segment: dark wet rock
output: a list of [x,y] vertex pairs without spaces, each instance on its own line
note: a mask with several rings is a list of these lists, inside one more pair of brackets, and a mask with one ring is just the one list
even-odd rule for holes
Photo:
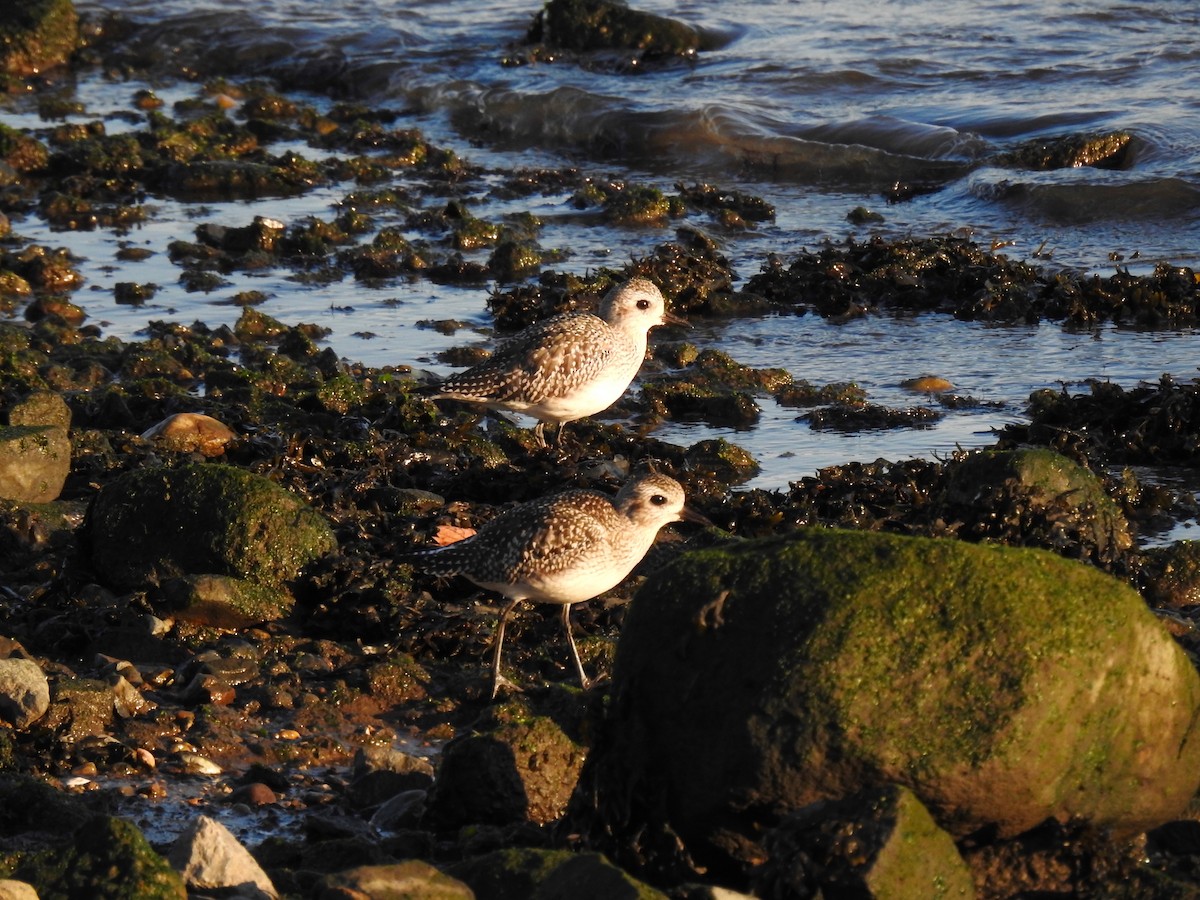
[[1200,320],[1200,287],[1190,269],[1159,265],[1151,275],[1136,276],[1123,269],[1105,278],[1078,273],[1062,272],[1046,273],[1030,265],[985,250],[967,239],[950,236],[896,241],[876,237],[862,242],[852,240],[797,254],[789,264],[775,257],[746,283],[746,291],[757,295],[776,308],[816,312],[829,319],[848,319],[879,310],[943,311],[968,320],[1035,322],[1047,319],[1076,324],[1093,324],[1106,321],[1153,326],[1191,325]]
[[[456,738],[444,747],[427,817],[440,828],[452,828],[473,823],[503,825],[526,820],[541,824],[557,820],[565,809],[586,754],[579,731],[579,709],[570,707],[569,701],[556,703],[560,712],[542,711],[522,697],[490,708],[470,733]],[[561,696],[557,690],[550,697]]]
[[93,815],[94,799],[70,795],[56,789],[39,778],[16,774],[0,774],[0,837],[7,838],[33,834],[45,839],[69,837],[79,826]]
[[277,893],[269,878],[252,856],[223,824],[207,816],[200,815],[180,834],[171,847],[168,860],[172,868],[180,874],[190,891],[202,893],[213,892],[219,893],[234,892],[248,900],[265,900],[276,897]]
[[[1078,547],[1101,565],[1114,565],[1133,545],[1131,530],[1120,506],[1108,495],[1101,480],[1093,473],[1055,451],[1044,449],[1021,449],[1009,451],[984,451],[957,458],[946,465],[946,488],[935,509],[944,520],[966,522],[957,535],[977,540],[992,539],[1016,545],[1038,533],[1029,526],[1035,517],[1043,517],[1050,533],[1037,536],[1039,546]],[[1014,510],[1014,515],[982,518],[976,512],[981,509],[995,510],[1007,505]]]
[[[1120,896],[1129,897],[1194,899],[1197,895],[1194,876],[1175,870],[1156,857],[1150,837],[1115,840],[1110,836],[1078,824],[1064,824],[1051,821],[1010,840],[999,841],[966,839],[960,843],[960,849],[973,874],[979,900],[1006,900],[1010,898],[1067,896],[1084,897]],[[1144,862],[1149,858],[1155,861],[1149,865]]]
[[1039,551],[808,528],[792,537],[740,543],[687,554],[646,582],[626,619],[614,669],[611,712],[581,777],[569,821],[620,862],[672,878],[688,878],[698,869],[736,880],[764,858],[760,830],[783,814],[874,785],[901,784],[913,790],[944,828],[958,836],[986,827],[1011,836],[1050,818],[1077,819],[1127,834],[1171,820],[1188,804],[1200,775],[1183,757],[1200,757],[1200,735],[1195,734],[1200,677],[1132,589],[1088,566]]
[[294,196],[308,191],[324,180],[321,174],[295,157],[285,155],[269,162],[255,162],[243,160],[223,160],[176,163],[165,170],[158,187],[169,196],[190,201],[241,199],[255,199]]
[[7,414],[9,426],[0,426],[0,498],[29,503],[43,503],[57,499],[62,490],[71,467],[71,444],[68,434],[70,411],[61,396],[53,392],[38,391],[10,405]]
[[23,730],[44,716],[50,705],[50,691],[46,675],[34,660],[16,656],[0,659],[0,718],[13,728]]
[[264,584],[254,580],[227,575],[203,574],[190,574],[162,580],[160,585],[164,611],[176,619],[220,628],[235,629],[254,624],[275,621],[291,613],[295,601],[288,592],[279,590],[277,586]]
[[353,804],[359,808],[374,807],[400,794],[414,791],[427,792],[433,783],[434,769],[428,760],[388,748],[374,747],[361,749],[356,755],[354,762],[354,778],[349,787],[349,795]]
[[11,271],[25,280],[36,292],[67,292],[82,286],[84,279],[74,267],[71,255],[63,248],[51,250],[39,245],[31,245],[14,252],[4,252],[0,258],[0,266]]
[[400,863],[355,867],[324,877],[313,896],[320,900],[354,900],[354,898],[369,897],[373,900],[472,900],[476,896],[467,885],[426,863],[416,860],[409,860]]
[[113,289],[115,303],[122,305],[140,306],[154,297],[158,289],[156,284],[144,284],[133,282],[117,282]]
[[852,432],[868,430],[884,430],[902,428],[930,428],[944,417],[944,413],[929,407],[920,406],[897,408],[871,403],[845,403],[838,402],[816,409],[799,417],[796,421],[805,422],[813,429]]
[[689,447],[685,454],[685,461],[690,470],[705,477],[713,478],[724,484],[731,485],[742,484],[754,478],[760,472],[760,466],[751,454],[743,448],[720,438],[701,441]]
[[1065,390],[1043,389],[1030,394],[1028,409],[1030,425],[1007,425],[1003,433],[1006,441],[1050,446],[1072,456],[1082,456],[1110,465],[1126,464],[1193,465],[1200,446],[1200,383],[1192,380],[1182,382],[1164,375],[1157,384],[1143,384],[1129,390],[1107,381],[1090,381],[1087,392],[1071,393]]
[[0,71],[10,76],[27,77],[66,63],[79,44],[78,18],[71,0],[27,0],[5,10],[0,20]]
[[772,221],[775,217],[775,209],[771,204],[760,198],[735,190],[723,190],[708,184],[696,184],[689,187],[679,182],[675,186],[681,197],[689,206],[706,211],[715,211],[735,214],[740,219],[750,221]]
[[992,159],[990,164],[1006,168],[1015,168],[1039,171],[1086,166],[1104,169],[1125,169],[1131,166],[1136,141],[1128,131],[1118,131],[1098,134],[1069,135],[1028,141]]
[[102,680],[61,675],[54,682],[50,707],[41,722],[41,726],[54,732],[64,741],[70,742],[104,734],[114,720],[116,696],[112,686]]
[[[151,847],[136,826],[117,818],[98,817],[82,825],[69,846],[27,855],[17,867],[13,876],[34,885],[41,897],[103,897],[112,900],[186,900],[187,893],[183,881]],[[114,873],[120,873],[120,879],[114,879]]]
[[853,209],[847,214],[846,219],[852,224],[858,225],[873,224],[880,224],[885,221],[884,216],[876,211],[870,210],[862,206],[858,206]]
[[1200,605],[1200,542],[1189,540],[1175,542],[1167,546],[1148,548],[1142,552],[1142,568],[1139,574],[1142,593],[1153,607],[1171,609],[1186,609]]
[[448,871],[468,885],[480,900],[572,900],[579,898],[608,898],[628,900],[665,900],[666,895],[622,871],[601,854],[536,848],[512,848],[471,858],[449,866]]
[[296,497],[264,478],[234,467],[217,464],[192,465],[171,469],[148,469],[130,472],[107,485],[95,499],[86,523],[94,565],[115,585],[135,588],[191,574],[223,574],[250,580],[267,587],[278,587],[295,576],[303,566],[335,547],[335,540],[326,520]]
[[910,897],[943,898],[974,898],[972,875],[949,834],[939,828],[918,798],[906,788],[891,785],[808,806],[789,815],[769,832],[764,842],[770,858],[752,875],[755,894],[766,897],[851,896],[866,898]]
[[555,48],[579,51],[612,50],[635,50],[650,56],[691,56],[705,45],[704,39],[695,29],[681,22],[637,10],[610,0],[551,0],[536,17],[529,31],[528,40]]
[[540,269],[542,262],[542,254],[536,245],[510,240],[499,244],[489,258],[488,267],[498,282],[514,282],[535,275]]
[[664,226],[672,216],[682,215],[683,210],[674,206],[670,198],[656,188],[633,184],[589,180],[585,185],[573,195],[571,202],[578,210],[598,207],[607,221],[616,225]]
[[684,363],[683,368],[666,375],[655,377],[642,385],[642,401],[651,413],[657,416],[688,420],[701,420],[713,425],[745,428],[757,423],[761,410],[751,394],[770,392],[791,381],[791,375],[782,369],[755,369],[739,364],[726,354],[708,348],[693,355],[682,348],[667,345],[661,352],[656,348],[655,355],[669,362]]
[[49,159],[49,150],[41,141],[6,125],[0,125],[0,159],[10,172],[21,173],[36,172],[45,168]]
[[836,404],[848,406],[861,406],[865,404],[867,396],[866,392],[856,384],[848,382],[836,382],[823,385],[814,385],[805,379],[780,386],[773,393],[774,400],[782,406],[795,407],[809,407]]

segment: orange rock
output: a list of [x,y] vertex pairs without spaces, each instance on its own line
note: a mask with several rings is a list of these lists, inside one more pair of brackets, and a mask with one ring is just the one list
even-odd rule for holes
[[947,380],[938,376],[930,375],[924,375],[918,377],[910,378],[901,382],[901,387],[911,391],[923,393],[936,393],[948,391],[953,389],[953,384]]
[[144,432],[142,438],[156,441],[170,449],[185,452],[199,452],[206,457],[215,457],[224,454],[226,445],[237,437],[231,429],[216,419],[203,414],[189,413],[180,413],[171,416]]

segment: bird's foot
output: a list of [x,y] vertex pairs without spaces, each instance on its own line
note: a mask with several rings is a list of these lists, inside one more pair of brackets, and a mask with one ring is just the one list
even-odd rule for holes
[[490,698],[492,700],[496,700],[502,689],[507,692],[518,693],[523,693],[523,688],[502,675],[498,673],[492,679],[492,684]]

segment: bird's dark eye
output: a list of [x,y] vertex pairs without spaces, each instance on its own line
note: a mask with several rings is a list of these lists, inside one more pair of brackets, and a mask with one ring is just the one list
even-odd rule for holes
[[665,505],[668,501],[664,495],[658,494],[650,496],[650,501],[653,505],[660,506]]
[[641,310],[645,310],[650,308],[651,304],[649,300],[645,299],[637,300],[637,308]]

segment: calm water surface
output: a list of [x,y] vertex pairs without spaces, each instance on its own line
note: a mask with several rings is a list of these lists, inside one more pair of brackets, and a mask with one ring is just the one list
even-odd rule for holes
[[[1160,262],[1200,267],[1200,12],[1193,3],[965,2],[640,2],[633,5],[694,23],[714,44],[695,59],[638,73],[590,70],[569,63],[504,66],[540,6],[535,2],[333,0],[249,5],[233,0],[76,0],[85,13],[119,12],[143,27],[141,42],[185,72],[275,79],[287,91],[303,93],[317,74],[344,96],[407,112],[406,123],[489,169],[573,165],[601,177],[625,178],[671,191],[676,182],[704,181],[760,195],[776,205],[777,219],[750,231],[714,232],[743,282],[761,268],[767,255],[875,233],[891,238],[966,231],[982,244],[1003,243],[1009,256],[1105,274],[1119,264],[1144,273]],[[991,429],[1020,418],[1029,391],[1103,378],[1128,386],[1166,374],[1192,379],[1199,357],[1194,333],[989,326],[937,317],[876,317],[839,325],[806,315],[699,324],[692,338],[717,346],[748,365],[782,367],[813,382],[857,381],[875,402],[898,406],[933,402],[899,390],[900,379],[934,372],[989,407],[951,413],[935,428],[842,435],[814,431],[765,399],[761,425],[739,434],[675,423],[658,434],[683,443],[722,433],[756,453],[765,467],[755,486],[780,487],[827,464],[928,455],[992,442]],[[314,321],[334,330],[329,341],[341,356],[374,364],[410,364],[444,373],[433,353],[487,334],[486,290],[403,282],[372,288],[350,281],[312,287],[289,281],[287,271],[232,275],[232,286],[209,295],[186,293],[162,249],[206,221],[239,226],[259,214],[291,222],[308,215],[326,216],[351,186],[333,185],[297,199],[196,205],[150,197],[156,213],[146,226],[127,235],[52,233],[34,218],[15,223],[19,234],[75,251],[90,284],[76,297],[111,334],[132,335],[150,319],[231,323],[239,310],[222,302],[249,287],[271,296],[263,311],[286,321]],[[603,265],[618,267],[672,237],[670,229],[622,229],[580,224],[563,195],[506,202],[470,197],[472,213],[489,218],[528,208],[546,221],[539,243],[571,251],[557,268],[581,272]],[[1034,138],[1120,128],[1135,135],[1132,165],[1120,172],[1081,168],[1037,174],[989,165],[994,155]],[[137,86],[92,74],[76,87],[91,117],[117,132]],[[162,289],[147,308],[118,307],[111,301],[114,282],[156,282]],[[484,333],[446,336],[416,326],[423,318],[463,318]],[[146,245],[161,252],[131,272],[113,260],[121,244]],[[926,185],[929,193],[889,206],[881,193],[897,181]],[[882,212],[886,221],[869,229],[848,224],[845,213],[860,205]],[[3,110],[5,122],[47,128],[18,98]],[[195,96],[195,84],[171,80],[153,86],[167,101]]]

